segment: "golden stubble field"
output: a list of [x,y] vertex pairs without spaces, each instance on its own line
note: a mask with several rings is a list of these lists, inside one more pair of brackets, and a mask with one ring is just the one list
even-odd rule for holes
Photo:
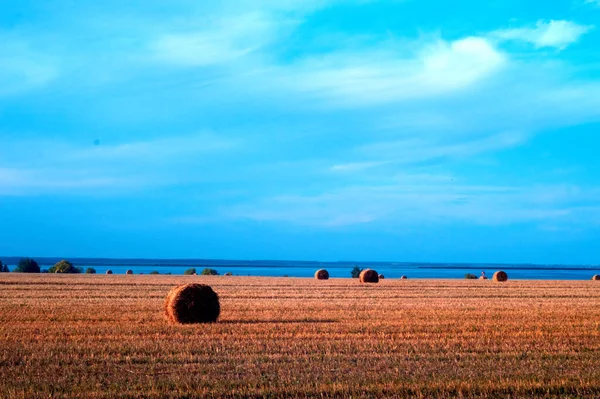
[[[380,284],[362,285],[352,278],[317,281],[312,279],[190,276],[25,275],[0,273],[0,398],[46,398],[50,397],[95,398],[292,397],[583,397],[600,397],[600,281],[511,281],[504,283],[475,280],[383,280]],[[172,286],[186,282],[203,282],[212,286],[221,298],[221,320],[214,325],[167,325],[163,315],[163,299]]]

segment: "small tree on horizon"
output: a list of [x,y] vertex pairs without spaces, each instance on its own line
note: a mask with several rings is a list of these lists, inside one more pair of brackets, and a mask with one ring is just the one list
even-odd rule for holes
[[25,273],[40,273],[40,267],[37,262],[33,259],[29,258],[21,258],[17,266],[13,271],[14,272]]
[[205,268],[201,273],[201,275],[218,275],[219,273],[214,269],[209,268]]
[[197,274],[196,269],[194,268],[190,268],[184,271],[184,275],[193,275]]
[[82,269],[74,266],[72,263],[66,260],[61,260],[51,267],[48,271],[50,273],[57,273],[72,274],[81,273]]
[[360,274],[361,273],[363,269],[355,265],[351,272],[352,279],[353,278],[359,278]]
[[154,270],[149,273],[151,275],[159,275],[160,273],[158,271]]
[[7,265],[3,265],[2,261],[0,259],[0,272],[9,272],[8,266]]
[[86,274],[96,274],[96,269],[92,268],[93,267],[88,267],[85,271]]

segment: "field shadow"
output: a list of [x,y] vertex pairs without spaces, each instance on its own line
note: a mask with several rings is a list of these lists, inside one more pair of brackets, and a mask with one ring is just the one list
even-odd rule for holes
[[338,323],[340,320],[332,319],[310,319],[292,320],[288,319],[284,320],[274,320],[226,320],[218,321],[219,324],[305,324],[303,323],[311,324],[318,323],[316,324],[331,323]]

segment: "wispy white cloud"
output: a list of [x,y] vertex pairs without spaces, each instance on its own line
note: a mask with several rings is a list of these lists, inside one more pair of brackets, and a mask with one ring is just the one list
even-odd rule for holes
[[526,27],[522,28],[504,29],[493,32],[491,36],[506,40],[515,40],[524,41],[532,44],[538,48],[549,47],[553,47],[561,50],[578,41],[580,37],[594,28],[592,25],[580,25],[572,21],[560,20],[553,20],[547,21],[539,20],[533,28]]
[[43,86],[51,82],[59,76],[58,62],[50,56],[45,54],[40,50],[36,49],[24,38],[17,34],[4,32],[0,31],[0,72],[0,95],[15,94]]
[[476,37],[469,37],[450,42],[439,40],[421,47],[416,54],[411,54],[408,48],[398,47],[392,42],[373,50],[334,53],[326,56],[308,57],[293,64],[282,66],[268,73],[275,73],[277,87],[286,86],[299,93],[307,93],[342,106],[355,106],[374,105],[396,101],[425,98],[442,95],[463,90],[488,77],[503,67],[507,60],[505,55],[484,38]]
[[46,194],[84,194],[88,195],[129,192],[133,190],[137,190],[148,185],[157,183],[143,176],[119,176],[115,174],[108,174],[102,171],[77,168],[44,168],[0,168],[0,196],[22,196]]
[[[34,195],[52,192],[76,193],[81,192],[89,193],[90,189],[101,188],[112,194],[120,194],[149,187],[173,185],[205,179],[214,173],[209,163],[223,154],[235,149],[240,142],[221,138],[212,134],[191,135],[119,144],[89,143],[85,145],[59,141],[37,140],[1,140],[0,146],[5,151],[0,158],[0,195]],[[23,157],[22,154],[35,154],[34,158]]]
[[352,162],[336,164],[330,167],[330,170],[334,172],[355,173],[355,172],[362,171],[376,167],[384,165],[389,164],[389,161],[368,161],[366,162]]
[[276,22],[264,14],[254,12],[233,17],[225,17],[215,20],[207,20],[201,29],[188,28],[185,32],[172,32],[166,33],[155,39],[150,45],[150,50],[154,57],[161,61],[182,66],[202,66],[217,65],[230,62],[258,51],[276,37],[278,29],[283,25],[282,21]]
[[450,157],[467,157],[490,151],[495,151],[516,146],[526,141],[527,136],[521,132],[516,132],[510,131],[461,142],[451,137],[438,137],[438,140],[445,140],[440,142],[429,142],[425,139],[417,138],[401,140],[390,142],[373,143],[359,148],[358,151],[378,158],[391,159],[398,163],[410,163]]
[[451,135],[431,137],[414,137],[388,142],[381,142],[373,143],[356,148],[353,155],[371,160],[359,162],[338,163],[332,166],[330,170],[336,172],[354,173],[382,166],[397,165],[407,165],[435,160],[442,160],[450,158],[466,158],[488,152],[495,152],[500,150],[514,147],[526,142],[528,136],[520,132],[505,132],[463,141]]
[[74,149],[65,153],[64,157],[75,160],[86,159],[96,161],[119,160],[117,159],[141,160],[145,162],[152,162],[157,160],[180,159],[187,157],[196,157],[216,152],[220,152],[233,149],[241,144],[238,140],[222,138],[213,133],[202,133],[193,135],[168,137],[163,137],[145,141],[136,141],[118,144],[107,144],[99,142],[97,145]]
[[375,186],[352,186],[311,196],[285,196],[266,198],[253,204],[234,207],[225,211],[222,216],[236,218],[245,218],[253,220],[287,222],[296,224],[329,227],[367,223],[380,223],[400,226],[431,222],[442,223],[460,221],[484,225],[500,225],[533,222],[545,223],[566,221],[571,222],[584,220],[591,213],[600,217],[600,189],[582,190],[577,187],[551,186],[518,187],[464,185],[450,181],[428,181],[421,176],[419,183],[410,178],[406,184]]

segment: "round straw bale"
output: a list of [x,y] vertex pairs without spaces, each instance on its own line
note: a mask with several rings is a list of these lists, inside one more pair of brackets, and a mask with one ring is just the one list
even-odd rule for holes
[[216,321],[220,313],[220,307],[218,295],[214,292],[210,286],[203,284],[191,283],[176,287],[169,292],[165,300],[165,315],[170,322],[186,324],[193,323],[208,323]]
[[107,270],[106,273],[108,275],[113,274],[112,270]]
[[386,277],[382,274],[379,274],[378,277],[381,281],[383,279]]
[[592,280],[596,281],[600,281],[600,275],[594,275],[592,278]]
[[314,276],[316,280],[327,280],[329,279],[329,275],[328,271],[324,269],[319,269],[321,270],[317,270]]
[[508,280],[508,277],[506,272],[502,271],[496,271],[493,275],[493,281],[500,282],[504,282]]
[[482,280],[486,280],[489,278],[485,276],[480,276],[479,279]]
[[127,270],[126,273],[128,275],[132,275],[133,273],[133,271],[131,270]]
[[403,275],[402,277],[401,275],[401,279],[403,279],[403,280],[408,278],[406,277],[408,276]]
[[360,282],[363,283],[378,283],[379,281],[379,277],[378,273],[374,270],[369,269],[365,269],[360,273],[359,278]]

